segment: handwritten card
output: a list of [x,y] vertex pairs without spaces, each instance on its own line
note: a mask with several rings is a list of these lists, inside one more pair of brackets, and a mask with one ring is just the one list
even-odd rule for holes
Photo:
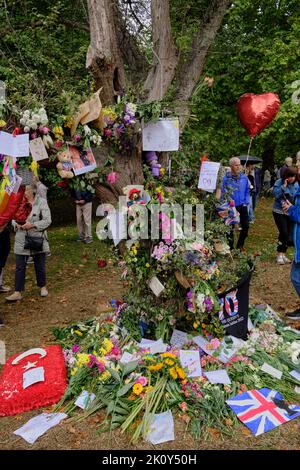
[[231,382],[230,378],[228,375],[227,371],[225,369],[221,369],[219,370],[213,371],[209,371],[204,373],[210,383],[215,384],[219,384],[217,383],[229,385]]
[[261,370],[276,378],[280,380],[282,376],[283,373],[282,372],[266,363],[265,363],[261,366]]
[[29,134],[23,134],[15,136],[9,133],[0,130],[0,154],[15,157],[29,157]]
[[179,330],[174,329],[170,341],[171,346],[172,346],[175,348],[179,349],[185,344],[188,342],[188,336],[186,332],[183,332]]
[[165,288],[163,285],[155,275],[149,282],[149,287],[157,297],[162,293]]
[[30,152],[32,156],[33,160],[38,161],[48,159],[48,154],[45,146],[42,139],[39,137],[35,139],[34,139],[29,142]]
[[164,340],[160,339],[156,341],[150,340],[143,338],[139,344],[139,347],[145,349],[149,349],[151,354],[162,353],[166,352],[167,348],[167,345],[163,343],[163,341]]
[[199,351],[189,350],[180,350],[180,360],[182,367],[187,368],[188,370],[188,377],[198,377],[202,375]]
[[126,352],[125,351],[122,355],[121,360],[120,358],[120,362],[123,366],[124,365],[128,363],[133,362],[135,360],[135,356],[133,354]]
[[9,184],[6,184],[4,189],[7,194],[10,195],[13,193],[17,193],[20,187],[22,180],[22,178],[16,174],[12,175],[14,176],[9,176]]
[[34,384],[40,382],[44,382],[44,367],[39,367],[37,368],[29,369],[28,371],[24,372],[23,377],[23,389],[25,389]]
[[75,402],[75,405],[79,407],[84,410],[89,408],[89,407],[96,397],[96,395],[85,390],[84,389]]
[[218,174],[220,166],[220,163],[207,161],[204,161],[201,166],[200,174],[198,184],[198,188],[204,190],[208,192],[213,192],[216,188]]
[[143,151],[177,151],[179,147],[179,121],[177,117],[172,119],[161,119],[155,122],[147,123],[143,129],[142,133],[143,143]]

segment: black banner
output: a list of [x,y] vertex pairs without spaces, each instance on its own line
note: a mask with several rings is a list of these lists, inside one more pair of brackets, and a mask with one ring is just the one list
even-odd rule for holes
[[248,322],[249,300],[249,290],[250,282],[253,270],[251,270],[242,277],[237,286],[229,290],[218,295],[220,302],[221,302],[219,314],[219,318],[225,330],[226,334],[246,340],[248,331]]

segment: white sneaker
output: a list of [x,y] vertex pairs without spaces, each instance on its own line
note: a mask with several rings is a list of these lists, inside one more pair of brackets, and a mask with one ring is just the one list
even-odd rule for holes
[[277,264],[284,265],[285,263],[283,255],[281,254],[282,255],[278,255],[277,258]]
[[48,296],[48,291],[46,287],[42,287],[41,290],[40,294],[43,298],[44,297]]
[[8,297],[6,297],[6,301],[10,302],[14,302],[17,301],[22,300],[22,296],[20,292],[15,292]]
[[288,264],[292,263],[291,262],[291,260],[284,255],[283,256],[284,262]]

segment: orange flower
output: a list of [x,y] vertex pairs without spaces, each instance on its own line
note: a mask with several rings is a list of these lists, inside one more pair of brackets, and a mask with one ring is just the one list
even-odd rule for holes
[[175,355],[171,353],[167,352],[160,355],[165,358],[168,357],[166,358],[171,358],[176,359],[176,355]]
[[163,367],[163,363],[157,363],[159,364],[149,366],[148,369],[151,371],[158,371],[162,369]]
[[183,369],[180,367],[176,367],[176,371],[178,375],[179,378],[181,379],[185,379],[186,377],[186,375],[184,369]]

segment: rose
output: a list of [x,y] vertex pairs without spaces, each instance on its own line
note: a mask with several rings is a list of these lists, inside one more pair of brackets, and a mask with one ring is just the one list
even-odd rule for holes
[[97,264],[99,268],[103,268],[106,267],[107,264],[106,260],[102,259],[101,259],[97,261]]

